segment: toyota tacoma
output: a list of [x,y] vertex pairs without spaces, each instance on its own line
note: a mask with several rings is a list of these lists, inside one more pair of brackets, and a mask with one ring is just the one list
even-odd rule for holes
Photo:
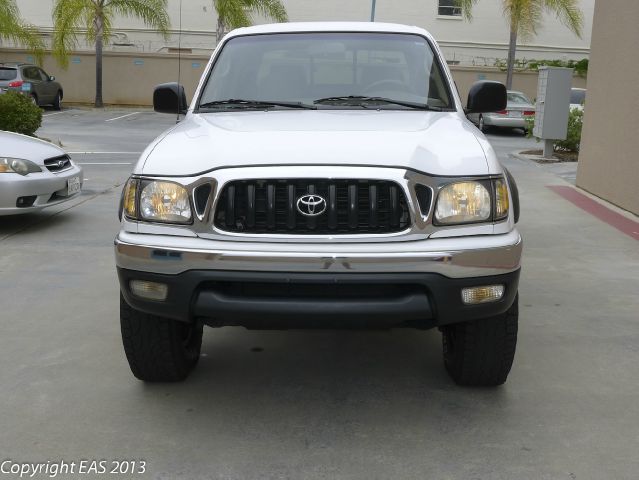
[[523,240],[518,232],[519,200],[514,180],[499,162],[488,141],[465,115],[504,110],[507,90],[497,82],[474,83],[464,106],[443,56],[432,35],[420,28],[378,23],[289,23],[240,28],[229,33],[216,48],[189,106],[182,86],[176,83],[158,85],[153,93],[156,112],[184,114],[184,119],[160,135],[142,154],[124,188],[120,206],[121,228],[114,242],[121,293],[120,312],[124,349],[133,374],[143,381],[179,381],[187,377],[200,357],[203,327],[241,326],[254,329],[328,328],[438,328],[443,334],[443,365],[459,385],[499,385],[506,381],[515,354],[518,320],[518,284]]

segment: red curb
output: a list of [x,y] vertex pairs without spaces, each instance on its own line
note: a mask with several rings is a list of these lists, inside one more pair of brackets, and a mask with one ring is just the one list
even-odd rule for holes
[[627,235],[639,241],[639,223],[632,220],[612,210],[597,202],[573,188],[566,186],[546,186],[551,190],[583,210],[599,219]]

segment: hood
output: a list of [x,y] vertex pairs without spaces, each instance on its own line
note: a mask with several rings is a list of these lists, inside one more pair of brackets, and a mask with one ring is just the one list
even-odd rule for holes
[[66,154],[62,149],[48,142],[24,135],[5,131],[0,131],[0,156],[5,157],[27,159],[39,165],[45,165],[43,160],[64,155]]
[[267,165],[365,165],[407,168],[435,175],[484,175],[492,172],[486,155],[494,156],[493,150],[487,151],[477,138],[478,132],[464,117],[455,112],[432,112],[373,110],[305,110],[273,111],[189,114],[185,120],[161,136],[146,149],[134,172],[146,175],[189,176],[224,167]]

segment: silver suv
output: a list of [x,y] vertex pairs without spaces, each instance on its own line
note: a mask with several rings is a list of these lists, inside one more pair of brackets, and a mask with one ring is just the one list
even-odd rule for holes
[[522,240],[515,226],[519,210],[515,182],[498,161],[487,139],[466,119],[465,113],[504,110],[507,90],[497,82],[474,84],[464,109],[444,59],[434,39],[420,28],[374,23],[302,23],[242,28],[227,35],[213,54],[190,107],[179,84],[160,84],[153,93],[156,112],[185,114],[184,120],[158,137],[142,155],[124,189],[120,209],[122,227],[114,242],[121,292],[121,325],[125,351],[134,376],[147,382],[184,380],[199,359],[203,327],[239,326],[257,329],[318,328],[439,328],[442,332],[445,365],[455,382],[465,385],[498,385],[505,381],[514,358],[518,320],[517,297]]

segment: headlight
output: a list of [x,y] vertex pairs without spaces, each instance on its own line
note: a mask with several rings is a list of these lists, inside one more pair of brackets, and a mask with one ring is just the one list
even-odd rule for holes
[[21,175],[25,176],[30,173],[42,172],[42,170],[39,166],[32,162],[28,160],[12,158],[0,158],[0,173],[17,173]]
[[[163,181],[144,181],[140,183],[139,213],[141,220],[146,220],[171,223],[190,223],[192,218],[188,193],[186,189],[175,183]],[[128,204],[125,198],[125,209]]]
[[491,219],[491,195],[488,189],[482,183],[471,181],[466,181],[446,185],[439,193],[435,214],[435,220],[440,224],[452,224],[469,223],[487,221]]

